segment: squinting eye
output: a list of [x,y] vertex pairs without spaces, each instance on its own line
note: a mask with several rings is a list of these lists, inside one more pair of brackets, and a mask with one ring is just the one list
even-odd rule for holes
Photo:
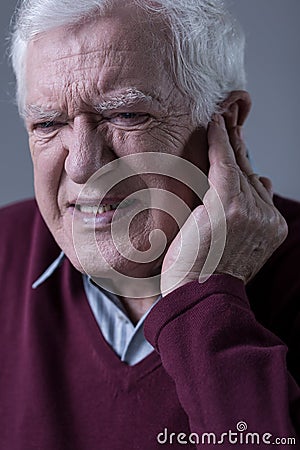
[[35,131],[46,134],[56,130],[64,125],[64,123],[57,122],[53,121],[48,121],[44,122],[38,123],[34,125],[34,131]]
[[123,112],[125,113],[120,113],[110,118],[109,119],[110,122],[116,125],[125,126],[132,126],[142,124],[146,122],[149,118],[149,114],[141,113],[127,112]]
[[131,119],[135,118],[140,114],[134,113],[122,113],[117,116],[124,118],[125,119]]
[[55,122],[53,121],[47,121],[49,122],[44,122],[36,124],[35,128],[46,129],[51,128],[55,126]]

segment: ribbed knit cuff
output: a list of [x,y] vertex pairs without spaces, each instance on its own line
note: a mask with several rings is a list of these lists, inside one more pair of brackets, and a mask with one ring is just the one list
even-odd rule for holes
[[155,349],[161,330],[170,322],[196,305],[212,296],[220,294],[229,295],[232,303],[232,300],[240,306],[249,309],[249,305],[243,281],[230,275],[224,274],[215,274],[203,283],[200,283],[196,280],[180,287],[170,293],[161,299],[153,308],[145,320],[144,329],[144,333],[146,338]]

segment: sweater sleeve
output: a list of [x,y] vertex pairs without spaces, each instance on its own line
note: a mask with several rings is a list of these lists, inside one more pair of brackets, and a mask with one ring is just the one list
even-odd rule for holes
[[[202,285],[196,281],[181,287],[164,298],[153,308],[146,320],[145,327],[145,336],[160,355],[163,366],[175,383],[179,400],[189,418],[191,432],[201,435],[205,433],[215,433],[220,440],[225,439],[222,448],[232,448],[227,436],[222,435],[230,430],[237,433],[237,438],[242,439],[240,431],[247,427],[248,433],[259,433],[261,437],[267,433],[273,436],[265,438],[272,443],[278,438],[295,437],[297,443],[292,448],[300,448],[298,433],[300,429],[300,390],[286,368],[286,346],[278,337],[258,323],[249,305],[243,282],[229,275],[214,275]],[[290,448],[287,445],[276,445],[276,448]],[[260,448],[265,448],[261,440]],[[199,448],[204,448],[200,441]]]

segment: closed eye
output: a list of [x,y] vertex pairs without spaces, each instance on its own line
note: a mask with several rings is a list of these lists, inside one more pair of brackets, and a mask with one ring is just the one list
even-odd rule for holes
[[45,121],[47,122],[43,122],[35,124],[34,128],[44,129],[48,129],[56,126],[57,124],[57,122],[53,121]]
[[46,134],[55,131],[59,128],[65,125],[66,124],[62,122],[52,121],[44,121],[46,122],[42,122],[34,124],[33,129],[35,131]]
[[104,115],[104,119],[115,125],[124,126],[132,126],[144,124],[149,118],[149,114],[143,113],[127,112],[123,112],[125,113],[119,113],[106,118]]

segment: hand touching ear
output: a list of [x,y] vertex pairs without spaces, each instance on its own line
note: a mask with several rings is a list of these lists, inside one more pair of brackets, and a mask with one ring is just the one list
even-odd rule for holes
[[[214,115],[208,127],[208,137],[210,169],[208,175],[209,182],[216,190],[222,203],[226,217],[227,235],[224,253],[214,273],[225,273],[241,279],[246,283],[256,274],[275,250],[285,240],[287,233],[287,226],[285,220],[274,205],[272,197],[272,185],[270,180],[254,173],[246,154],[246,148],[241,135],[241,126],[245,118],[245,111],[235,98],[227,107],[223,114]],[[187,220],[179,233],[171,244],[163,262],[161,282],[161,288],[164,295],[184,284],[198,279],[208,254],[211,240],[210,209],[214,208],[214,191],[211,187],[204,196],[203,205],[198,206]],[[201,238],[200,251],[190,271],[184,272],[189,265],[192,252],[198,232]]]

